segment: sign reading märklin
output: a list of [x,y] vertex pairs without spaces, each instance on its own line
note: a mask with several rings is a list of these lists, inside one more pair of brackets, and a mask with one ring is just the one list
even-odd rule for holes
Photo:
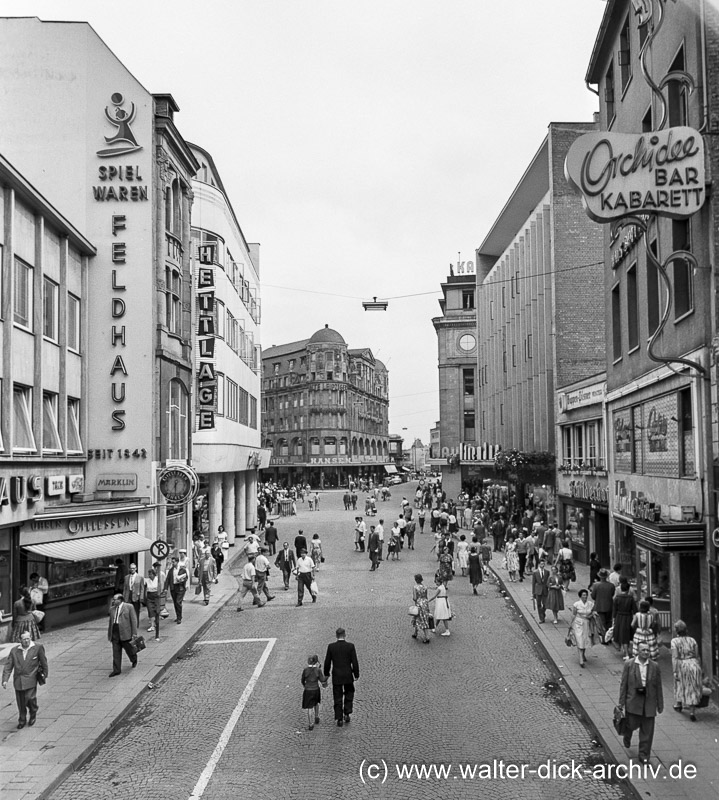
[[97,477],[96,491],[129,491],[133,492],[137,491],[137,474],[102,474]]
[[701,134],[689,127],[676,127],[660,131],[637,134],[606,132],[592,132],[579,137],[571,146],[565,161],[565,176],[574,189],[582,195],[583,204],[589,217],[598,222],[603,223],[630,215],[651,214],[676,218],[691,216],[702,207],[705,200],[704,146]]

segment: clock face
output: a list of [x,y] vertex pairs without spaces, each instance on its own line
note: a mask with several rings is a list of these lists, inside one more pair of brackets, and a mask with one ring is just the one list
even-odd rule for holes
[[476,344],[476,338],[471,334],[465,334],[460,337],[459,342],[459,348],[464,351],[468,352],[474,349]]
[[160,481],[160,490],[167,500],[172,503],[182,503],[188,501],[192,493],[192,485],[189,477],[184,471],[176,469],[168,469],[163,474]]

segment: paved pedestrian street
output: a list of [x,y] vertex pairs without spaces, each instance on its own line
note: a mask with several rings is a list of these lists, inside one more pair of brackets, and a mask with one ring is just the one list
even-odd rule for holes
[[[56,800],[94,798],[206,798],[212,800],[235,798],[405,798],[415,800],[426,798],[622,798],[634,795],[621,784],[604,778],[609,758],[571,707],[560,682],[513,607],[494,584],[484,583],[475,597],[467,579],[456,576],[449,589],[455,616],[449,637],[432,637],[429,646],[411,638],[409,609],[414,574],[421,571],[429,588],[436,568],[430,533],[416,536],[416,551],[403,550],[399,562],[383,561],[378,572],[370,572],[368,555],[353,550],[353,513],[343,511],[341,492],[324,492],[319,513],[300,506],[298,517],[277,520],[280,541],[292,541],[301,526],[308,539],[319,533],[326,559],[317,575],[320,598],[296,608],[296,587],[285,592],[276,568],[269,579],[276,598],[260,610],[245,601],[243,613],[237,613],[235,597],[217,615],[213,624],[189,647],[88,760],[51,795]],[[351,723],[340,729],[333,722],[331,687],[324,690],[320,724],[309,732],[301,701],[300,676],[308,655],[319,654],[321,662],[338,626],[344,626],[358,653],[360,673]],[[395,491],[391,500],[378,506],[388,531],[403,494]],[[232,569],[238,572],[244,560],[237,560]]]

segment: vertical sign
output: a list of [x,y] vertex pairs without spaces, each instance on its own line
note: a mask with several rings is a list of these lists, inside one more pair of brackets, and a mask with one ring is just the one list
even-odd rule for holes
[[215,327],[214,266],[215,244],[199,245],[198,254],[201,266],[198,272],[198,281],[197,285],[199,309],[197,334],[198,338],[199,365],[197,378],[198,382],[198,401],[199,409],[198,430],[209,430],[215,427],[214,419],[217,396],[217,378],[214,365],[215,345]]

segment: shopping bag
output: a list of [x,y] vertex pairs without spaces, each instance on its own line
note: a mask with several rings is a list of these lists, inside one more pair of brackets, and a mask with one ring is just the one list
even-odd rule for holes
[[313,579],[310,585],[310,592],[313,596],[317,597],[319,593],[318,586],[316,580]]
[[418,606],[412,604],[409,608],[409,612],[408,612],[410,616],[417,616],[419,615],[419,611]]
[[615,706],[613,713],[613,725],[618,735],[623,736],[628,732],[628,726],[626,717],[623,711],[619,706]]
[[45,612],[36,609],[31,612],[36,622],[38,623],[42,622],[45,616]]

